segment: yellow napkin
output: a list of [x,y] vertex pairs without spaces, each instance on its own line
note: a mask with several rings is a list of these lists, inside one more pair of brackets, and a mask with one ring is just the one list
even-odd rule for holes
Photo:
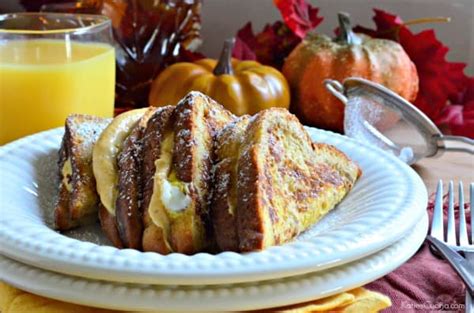
[[[268,310],[260,312],[274,312],[303,313],[307,312],[364,313],[378,312],[383,309],[391,306],[391,301],[387,296],[362,288],[357,288],[352,290],[322,299],[295,305]],[[90,313],[119,313],[124,311],[119,311],[100,309],[78,305],[50,299],[32,294],[15,288],[0,281],[0,313],[7,313]]]

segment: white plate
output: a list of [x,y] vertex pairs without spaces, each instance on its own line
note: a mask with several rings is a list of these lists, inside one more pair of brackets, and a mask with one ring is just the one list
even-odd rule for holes
[[0,256],[0,278],[22,289],[48,297],[75,303],[114,309],[146,311],[153,310],[210,311],[261,309],[303,302],[324,297],[360,286],[376,279],[392,271],[411,257],[418,249],[424,240],[428,227],[428,218],[426,214],[406,237],[393,245],[365,258],[327,270],[294,277],[258,282],[228,285],[190,286],[137,285],[99,281],[65,275],[34,268]]
[[50,270],[89,278],[138,283],[171,284],[212,284],[245,282],[277,278],[306,273],[340,265],[375,252],[395,242],[411,229],[425,211],[427,203],[427,194],[423,182],[412,169],[394,157],[380,150],[337,134],[314,129],[308,129],[314,140],[334,144],[359,163],[363,171],[363,175],[342,203],[319,223],[293,242],[260,252],[241,254],[228,252],[215,255],[201,253],[191,256],[176,254],[165,256],[154,253],[144,253],[129,249],[119,250],[113,247],[100,245],[106,243],[98,230],[82,229],[62,235],[48,227],[57,190],[56,173],[57,152],[63,133],[60,128],[24,138],[0,148],[0,253],[24,263]]

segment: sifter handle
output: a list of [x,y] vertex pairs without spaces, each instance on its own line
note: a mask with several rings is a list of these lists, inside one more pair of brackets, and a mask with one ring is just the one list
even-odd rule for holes
[[336,97],[345,105],[347,104],[348,100],[344,93],[344,86],[338,81],[329,79],[325,79],[327,80],[324,80],[324,84],[327,90],[329,91]]
[[[461,136],[444,135],[440,135],[434,137],[437,143],[439,149],[442,149],[446,151],[465,152],[470,154],[474,154],[474,140],[467,137]],[[456,144],[459,143],[462,145],[451,146],[452,143]],[[450,145],[446,146],[446,143]]]

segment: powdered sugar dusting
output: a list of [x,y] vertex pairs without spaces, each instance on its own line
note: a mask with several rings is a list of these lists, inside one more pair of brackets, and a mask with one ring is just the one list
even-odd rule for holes
[[44,154],[39,156],[35,161],[35,169],[36,171],[35,176],[36,178],[33,184],[37,190],[36,194],[37,194],[39,205],[42,211],[42,214],[46,225],[51,228],[54,228],[54,211],[57,200],[59,182],[57,173],[58,173],[57,165],[58,151],[56,150],[51,150]]
[[[54,230],[54,211],[57,200],[57,192],[59,184],[57,172],[57,165],[58,151],[55,149],[51,149],[43,154],[39,155],[35,161],[35,179],[33,183],[38,199],[38,205],[41,211],[40,214],[41,214],[46,225],[50,228]],[[86,241],[102,245],[110,245],[110,244],[103,234],[98,223],[95,223],[90,225],[81,227],[74,230],[63,232],[62,234],[68,237],[83,241]]]
[[191,135],[191,131],[188,129],[183,128],[178,131],[176,135],[177,143],[180,147],[189,147],[196,144],[195,140],[193,139]]
[[66,121],[67,126],[68,126],[72,136],[77,138],[80,140],[84,150],[90,150],[90,147],[95,143],[102,132],[112,119],[104,119],[96,117],[85,115],[73,114],[68,117]]
[[89,242],[100,245],[111,245],[107,238],[104,235],[99,223],[89,224],[91,225],[82,226],[78,228],[64,232],[63,231],[63,235],[72,238],[82,241]]
[[222,173],[222,175],[219,175],[219,180],[218,178],[215,182],[214,188],[216,189],[216,192],[218,192],[221,194],[227,194],[227,190],[230,185],[230,175],[227,171],[226,173]]

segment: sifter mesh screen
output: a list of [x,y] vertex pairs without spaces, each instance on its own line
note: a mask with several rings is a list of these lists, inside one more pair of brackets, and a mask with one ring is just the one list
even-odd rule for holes
[[394,103],[395,99],[377,91],[369,86],[353,86],[346,91],[347,101],[345,112],[344,128],[346,135],[371,144],[388,151],[410,164],[427,155],[429,151],[429,144],[422,128],[408,110],[403,110],[403,104],[398,103]]

